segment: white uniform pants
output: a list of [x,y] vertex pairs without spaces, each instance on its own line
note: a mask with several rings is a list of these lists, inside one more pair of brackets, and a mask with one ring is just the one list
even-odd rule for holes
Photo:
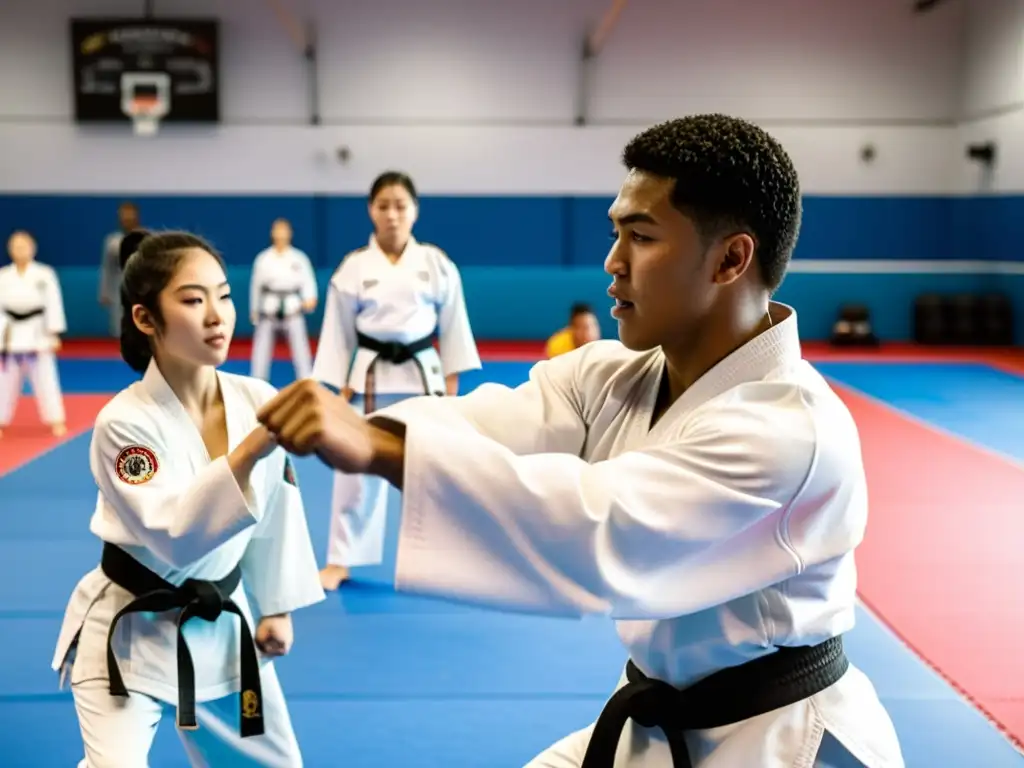
[[35,397],[40,418],[44,423],[50,425],[64,423],[66,419],[57,366],[56,358],[52,351],[45,351],[35,354],[12,353],[7,355],[6,360],[0,368],[0,428],[7,426],[13,417],[16,404],[21,394],[24,377],[28,378],[32,393]]
[[[196,705],[198,730],[177,731],[193,768],[218,768],[222,766],[258,766],[270,768],[301,768],[304,763],[295,737],[284,696],[273,665],[265,662],[261,667],[265,731],[264,735],[241,738],[234,718],[223,717],[213,708],[237,712],[237,694],[214,703]],[[127,698],[110,696],[107,680],[89,680],[73,685],[72,689],[86,756],[79,764],[79,768],[149,768],[148,757],[162,714],[166,711],[174,712],[174,706],[133,691]]]
[[[381,564],[384,556],[389,504],[400,504],[400,492],[384,480],[375,476],[353,475],[336,472],[334,476],[327,558],[327,564],[350,567]],[[375,396],[376,408],[380,409],[422,393],[409,394],[379,394]],[[364,413],[365,404],[362,395],[355,395],[350,403],[357,412]]]
[[287,337],[297,380],[307,378],[311,373],[312,361],[305,316],[302,312],[280,319],[273,317],[260,317],[257,321],[253,339],[251,369],[251,376],[268,381],[269,377],[274,344],[279,333]]
[[[694,768],[906,768],[893,724],[877,698],[873,687],[864,674],[852,666],[837,683],[814,697],[735,724],[687,736],[687,746]],[[644,729],[629,720],[623,730],[614,762],[615,768],[660,768],[671,765],[670,750],[660,729]],[[525,768],[580,768],[593,730],[591,725],[564,738],[533,759]],[[833,722],[839,722],[842,740],[831,732]]]

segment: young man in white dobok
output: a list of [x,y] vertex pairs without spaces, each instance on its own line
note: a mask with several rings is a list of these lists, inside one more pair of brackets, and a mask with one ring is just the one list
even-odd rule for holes
[[593,724],[564,738],[530,762],[530,768],[851,768],[904,768],[896,732],[869,679],[847,661],[841,639],[855,624],[856,580],[854,553],[866,530],[868,500],[857,428],[845,405],[801,355],[796,312],[770,299],[783,277],[797,238],[802,207],[797,173],[782,146],[757,126],[722,115],[701,115],[657,125],[633,139],[623,153],[628,173],[609,214],[615,234],[605,264],[621,341],[598,341],[534,366],[528,382],[514,389],[488,384],[461,398],[416,398],[362,418],[343,400],[310,380],[288,387],[262,408],[258,416],[289,451],[317,454],[338,471],[378,475],[403,490],[396,582],[400,590],[461,599],[494,608],[564,616],[602,614],[613,618],[630,659],[617,690]]

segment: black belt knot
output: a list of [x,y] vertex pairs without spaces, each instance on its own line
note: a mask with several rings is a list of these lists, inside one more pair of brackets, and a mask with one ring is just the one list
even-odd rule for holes
[[392,363],[400,364],[411,360],[420,352],[433,345],[433,335],[429,335],[407,344],[396,341],[384,341],[373,338],[357,332],[357,342],[358,346],[376,353],[376,357]]
[[278,290],[272,289],[264,285],[261,289],[261,296],[268,294],[276,295],[280,300],[277,311],[271,315],[269,315],[260,311],[260,316],[265,318],[272,317],[279,320],[283,320],[286,316],[284,310],[286,299],[290,296],[297,296],[301,300],[301,291],[296,289],[288,290]]
[[645,678],[639,682],[626,687],[629,707],[632,719],[644,728],[664,727],[668,725],[665,721],[665,713],[672,711],[682,704],[680,691],[663,681]]
[[392,363],[399,364],[406,362],[415,356],[406,345],[393,341],[385,342],[380,345],[378,354],[380,358]]
[[678,768],[693,768],[685,740],[685,732],[711,729],[737,723],[803,700],[831,686],[844,675],[849,665],[839,636],[815,646],[779,648],[774,652],[741,665],[716,672],[685,689],[678,689],[665,682],[649,678],[630,660],[626,666],[627,683],[619,688],[608,701],[595,724],[581,768],[612,768],[622,731],[630,718],[644,728],[659,728],[665,733],[672,758],[672,765]]
[[231,598],[241,582],[241,571],[237,566],[224,578],[216,582],[188,579],[180,586],[173,585],[151,571],[118,546],[104,543],[101,567],[108,579],[136,597],[114,616],[109,629],[107,641],[107,661],[110,694],[117,696],[128,696],[113,650],[113,637],[119,621],[125,615],[133,613],[178,611],[176,654],[178,691],[177,724],[181,730],[197,730],[194,665],[183,632],[184,625],[193,617],[213,623],[226,611],[239,618],[241,635],[240,652],[241,657],[240,736],[245,737],[264,734],[261,682],[256,647],[247,621],[241,609]]
[[[376,354],[367,367],[364,385],[364,407],[367,415],[375,410],[375,370],[378,360],[384,360],[393,364],[401,364],[412,360],[416,363],[426,395],[430,393],[429,381],[423,362],[417,357],[418,353],[433,346],[433,334],[421,338],[407,344],[395,341],[382,341],[357,332],[357,345]],[[432,394],[443,395],[443,392],[436,392]]]
[[217,584],[212,582],[190,579],[182,583],[181,590],[185,595],[190,595],[192,599],[182,608],[183,614],[188,611],[189,617],[194,616],[208,622],[213,622],[224,612],[230,600],[230,596],[222,594]]

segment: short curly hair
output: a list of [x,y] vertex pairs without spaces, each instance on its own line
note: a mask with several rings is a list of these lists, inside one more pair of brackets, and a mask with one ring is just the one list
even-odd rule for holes
[[762,129],[746,121],[720,114],[690,116],[658,124],[635,136],[623,150],[623,162],[630,171],[637,170],[676,180],[672,198],[674,206],[693,220],[702,237],[707,240],[734,229],[749,233],[756,242],[756,254],[762,277],[770,292],[774,292],[782,282],[798,236],[802,213],[799,179],[791,160],[780,144]]

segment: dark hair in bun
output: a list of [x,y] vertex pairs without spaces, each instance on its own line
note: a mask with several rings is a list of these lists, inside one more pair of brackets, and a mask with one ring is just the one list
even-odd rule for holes
[[135,372],[144,373],[152,358],[151,340],[135,323],[132,312],[134,305],[141,305],[147,310],[158,328],[162,326],[163,320],[159,305],[159,296],[174,276],[184,254],[190,249],[201,249],[211,254],[224,266],[220,255],[201,237],[185,232],[171,232],[151,233],[145,230],[134,230],[123,237],[120,245],[119,260],[122,269],[121,292],[122,316],[121,320],[120,349],[122,358]]

